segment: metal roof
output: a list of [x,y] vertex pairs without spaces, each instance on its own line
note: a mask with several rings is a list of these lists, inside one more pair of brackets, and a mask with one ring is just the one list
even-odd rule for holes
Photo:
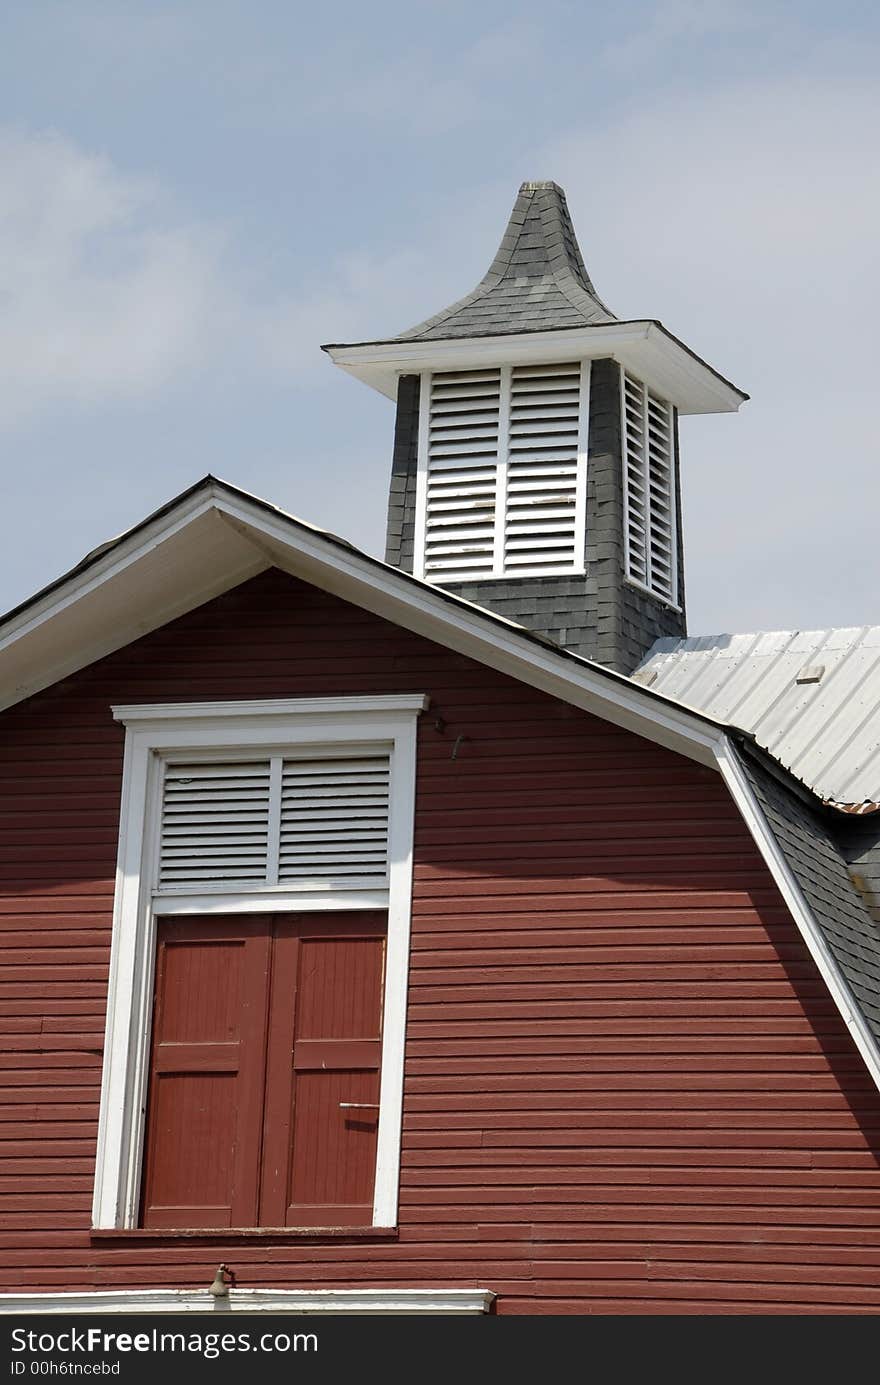
[[822,798],[839,805],[867,804],[880,800],[880,625],[812,631],[784,631],[657,640],[633,675],[635,680],[692,708],[747,730],[780,762]]

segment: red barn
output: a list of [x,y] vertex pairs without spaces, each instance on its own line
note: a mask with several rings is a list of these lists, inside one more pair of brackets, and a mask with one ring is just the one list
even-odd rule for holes
[[876,631],[693,641],[686,636],[678,454],[678,414],[735,410],[745,396],[656,322],[620,322],[595,295],[560,190],[551,183],[524,183],[494,263],[473,294],[392,341],[326,347],[334,362],[398,401],[385,563],[210,476],[96,553],[0,623],[0,900],[3,1036],[0,1305],[5,1311],[183,1309],[205,1303],[218,1263],[234,1269],[231,1308],[454,1313],[865,1313],[880,1309],[880,953]]

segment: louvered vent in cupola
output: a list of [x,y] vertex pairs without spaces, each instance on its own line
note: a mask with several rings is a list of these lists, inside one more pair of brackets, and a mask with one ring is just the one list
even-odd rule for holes
[[227,761],[166,764],[160,838],[159,891],[250,890],[272,887],[314,888],[384,885],[387,879],[390,757],[386,750],[339,755],[325,753],[296,758],[273,755],[261,761]]
[[582,527],[579,513],[579,476],[581,363],[559,365],[514,367],[511,378],[504,545],[504,571],[512,575],[517,572],[535,574],[570,571],[575,561],[578,532]]
[[449,573],[463,573],[476,577],[492,574],[494,559],[495,515],[499,440],[500,370],[450,372],[436,375],[431,379],[427,472],[427,505],[424,562],[426,577],[439,581]]
[[641,382],[622,371],[622,392],[626,560],[628,577],[671,604],[677,604],[677,572],[673,424],[671,405],[657,397]]
[[584,570],[589,363],[572,362],[426,374],[421,398],[427,403],[420,444],[416,572],[432,582],[580,572]]

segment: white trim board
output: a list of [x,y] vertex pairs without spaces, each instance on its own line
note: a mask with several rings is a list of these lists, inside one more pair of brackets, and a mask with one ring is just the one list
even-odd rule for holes
[[[277,746],[387,745],[390,751],[389,863],[387,891],[325,890],[323,907],[388,908],[381,1079],[373,1226],[390,1227],[396,1225],[400,1160],[405,1022],[409,957],[417,717],[428,701],[423,695],[270,701],[115,708],[116,717],[126,723],[121,810],[92,1224],[96,1229],[133,1228],[137,1223],[143,1148],[157,915],[197,913],[201,896],[155,896],[163,758],[165,753]],[[211,895],[212,909],[222,913],[314,909],[314,892],[263,890],[249,894]]]
[[442,370],[473,369],[489,365],[527,364],[611,357],[641,377],[684,414],[735,412],[749,397],[693,353],[656,320],[635,320],[544,331],[466,338],[429,339],[325,345],[323,349],[335,365],[391,399],[396,399],[399,375]]
[[46,1293],[20,1293],[0,1294],[0,1314],[57,1313],[128,1314],[172,1313],[207,1314],[218,1317],[237,1312],[249,1313],[437,1315],[476,1315],[488,1312],[496,1296],[493,1291],[477,1288],[431,1289],[357,1289],[323,1290],[247,1289],[231,1288],[227,1297],[216,1299],[205,1289],[148,1289]]

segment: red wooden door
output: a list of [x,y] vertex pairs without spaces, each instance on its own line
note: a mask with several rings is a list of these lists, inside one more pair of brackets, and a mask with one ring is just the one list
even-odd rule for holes
[[148,1227],[204,1227],[247,1226],[256,1224],[259,1146],[252,1133],[260,1127],[263,1106],[267,999],[269,986],[270,934],[261,921],[200,919],[159,925],[142,1224]]
[[277,930],[267,1077],[266,1127],[264,1137],[262,1221],[266,1224],[308,1226],[370,1225],[372,1216],[378,1130],[385,936],[384,917],[351,915],[348,921],[319,915],[280,922]]
[[371,1224],[377,1141],[385,933],[383,914],[328,914],[168,921],[159,925],[142,1220],[145,1227],[345,1226]]

